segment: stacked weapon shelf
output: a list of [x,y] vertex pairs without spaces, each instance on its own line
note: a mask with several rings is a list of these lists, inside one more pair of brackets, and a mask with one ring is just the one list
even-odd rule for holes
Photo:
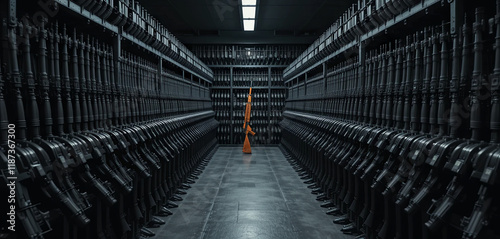
[[282,72],[283,66],[239,66],[231,67],[210,65],[214,70],[214,84],[211,88],[211,94],[216,114],[216,119],[222,124],[218,130],[218,139],[221,144],[229,144],[238,145],[243,144],[245,137],[241,125],[244,119],[248,90],[252,83],[252,127],[258,134],[252,139],[252,143],[256,145],[275,145],[279,143],[281,132],[278,124],[282,117],[282,113],[287,92],[282,80]]
[[[147,228],[165,224],[161,217],[172,214],[168,209],[174,207],[201,169],[217,147],[216,133],[218,126],[209,93],[213,75],[212,71],[174,37],[135,0],[73,1],[63,0],[34,2],[22,0],[9,0],[0,2],[1,35],[0,82],[0,152],[2,191],[15,194],[15,201],[8,201],[17,213],[8,215],[3,205],[0,210],[3,233],[12,233],[5,224],[7,215],[10,219],[15,216],[17,238],[138,238],[155,235]],[[11,180],[16,180],[15,189],[5,188]]]
[[362,234],[362,238],[499,238],[498,223],[500,213],[498,191],[500,181],[496,173],[500,166],[500,112],[498,79],[500,75],[500,1],[389,0],[385,1],[359,0],[284,71],[284,80],[289,92],[283,115],[281,147],[294,167],[328,210],[327,214],[336,216],[334,223],[344,225],[341,230],[347,234]]
[[[61,0],[49,1],[5,0],[0,3],[0,164],[1,191],[16,195],[16,201],[8,200],[9,207],[0,206],[0,223],[16,218],[18,238],[138,238],[155,235],[148,227],[159,226],[195,180],[219,144],[243,145],[249,128],[257,134],[251,137],[252,145],[279,145],[288,160],[316,195],[345,234],[363,234],[365,238],[401,239],[406,238],[499,238],[500,134],[500,1],[434,0],[358,0],[309,47],[288,45],[208,45],[184,46],[136,0]],[[251,86],[251,127],[247,127],[249,113],[245,114]],[[7,210],[15,207],[16,215]]]
[[306,47],[302,45],[196,45],[191,47],[192,51],[214,71],[214,83],[211,89],[211,95],[217,120],[221,123],[217,135],[219,143],[229,145],[243,145],[245,138],[245,133],[241,126],[244,118],[249,86],[252,86],[252,128],[257,134],[251,140],[253,145],[278,145],[281,135],[281,130],[278,124],[282,119],[282,113],[287,92],[283,82],[283,69],[289,65]]

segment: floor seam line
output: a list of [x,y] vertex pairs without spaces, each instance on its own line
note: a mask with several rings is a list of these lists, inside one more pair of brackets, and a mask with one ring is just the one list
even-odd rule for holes
[[[226,171],[229,164],[229,160],[228,160],[225,167],[223,173],[222,171],[222,176],[220,180],[217,188],[217,192],[214,197],[211,207],[210,206],[210,211],[205,220],[200,237],[198,238],[203,239],[205,238],[205,233],[206,227],[208,223],[208,220],[213,210],[216,198],[220,190],[220,187]],[[219,148],[216,150],[218,151],[221,149]],[[213,161],[213,158],[212,159]]]
[[[281,185],[276,175],[276,173],[274,169],[273,165],[270,164],[270,166],[276,181],[278,185],[278,187],[280,191],[282,197],[285,203],[285,205],[287,205],[287,209],[288,209],[288,205],[286,204],[286,199],[283,192]],[[267,152],[266,155],[267,157]]]

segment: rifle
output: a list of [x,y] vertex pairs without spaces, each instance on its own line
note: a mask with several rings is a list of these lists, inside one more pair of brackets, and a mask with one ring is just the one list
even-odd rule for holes
[[243,152],[246,153],[251,154],[251,150],[250,143],[248,137],[248,133],[255,135],[256,133],[252,131],[252,130],[249,124],[250,123],[251,109],[252,89],[251,87],[249,91],[248,100],[246,106],[244,123],[243,127],[245,130],[245,139],[244,143]]

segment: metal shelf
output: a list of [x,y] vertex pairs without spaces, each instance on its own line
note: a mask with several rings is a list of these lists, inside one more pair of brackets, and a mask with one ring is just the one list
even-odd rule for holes
[[[306,69],[295,75],[296,76],[302,75],[311,70],[317,67],[331,59],[342,53],[358,44],[358,42],[354,41],[346,45],[340,49],[336,51],[319,61],[314,64]],[[294,78],[295,77],[291,77],[291,78],[285,81],[285,84],[293,80]],[[284,78],[286,77],[284,76],[283,76]]]
[[191,81],[187,79],[185,79],[177,75],[174,75],[167,72],[168,73],[164,73],[164,76],[166,76],[177,80],[185,83],[189,83],[190,85]]
[[64,7],[74,12],[79,14],[84,17],[101,26],[107,29],[108,30],[118,34],[118,27],[111,24],[107,22],[101,18],[93,14],[85,9],[74,3],[68,0],[55,0],[59,5]]
[[208,67],[213,68],[231,68],[229,67],[238,68],[285,68],[289,65],[208,65]]
[[[251,87],[241,86],[233,86],[235,87],[227,86],[216,86],[214,87],[209,87],[212,89],[228,89],[228,90],[232,88],[233,89],[248,89]],[[254,86],[256,87],[252,87],[252,89],[269,89],[273,90],[280,89],[289,89],[286,87],[277,87],[259,86]]]
[[[259,144],[253,143],[252,146],[253,147],[257,148],[258,147],[276,147],[280,144]],[[218,147],[240,147],[243,145],[239,144],[223,144]]]
[[396,16],[390,21],[385,22],[385,24],[378,27],[361,36],[359,40],[364,41],[379,34],[384,32],[389,29],[395,25],[404,21],[418,13],[419,13],[428,8],[436,4],[441,2],[441,0],[423,0],[422,2],[404,12],[399,15]]
[[324,100],[325,98],[325,96],[321,95],[317,95],[319,96],[301,97],[290,99],[286,99],[285,102],[301,101],[318,100]]
[[163,98],[175,100],[179,100],[194,101],[207,101],[205,102],[213,101],[209,98],[204,98],[188,96],[167,96],[163,97]]
[[[192,74],[205,81],[211,84],[212,80],[202,76],[197,72],[190,69],[186,66],[176,61],[157,50],[141,41],[137,39],[133,36],[129,34],[124,32],[119,28],[107,22],[101,18],[91,13],[85,9],[74,3],[68,0],[56,0],[57,3],[65,8],[97,24],[129,41],[143,48],[169,62]],[[194,63],[190,65],[195,66]],[[210,75],[209,72],[205,74]]]
[[163,59],[177,66],[186,71],[187,71],[201,79],[209,83],[212,83],[212,81],[203,77],[197,73],[189,69],[188,69],[183,65],[174,60],[155,49],[132,36],[124,32],[120,33],[122,34],[123,38],[128,40],[137,45],[138,45],[154,54],[155,54],[159,56]]
[[[388,30],[392,27],[397,24],[405,21],[417,14],[436,4],[441,2],[441,0],[422,0],[422,2],[394,17],[394,19],[386,22],[382,25],[362,35],[357,39],[339,49],[321,60],[318,61],[306,69],[294,74],[298,67],[300,67],[299,62],[301,63],[304,58],[303,58],[292,66],[291,64],[285,71],[283,78],[286,79],[285,83],[292,81],[296,77],[302,75],[314,68],[327,61],[351,48],[356,45],[359,45],[360,43]],[[311,62],[309,59],[306,63]]]
[[[254,89],[267,90],[269,97],[267,97],[267,104],[264,109],[260,109],[257,111],[267,112],[267,116],[262,117],[267,121],[264,125],[268,125],[268,127],[274,125],[271,120],[271,112],[274,112],[278,110],[272,108],[271,103],[271,99],[278,99],[270,97],[273,90],[285,90],[289,88],[282,86],[271,86],[272,83],[271,78],[271,69],[279,67],[281,68],[285,66],[277,65],[268,65],[260,66],[254,65],[256,66],[244,66],[240,68],[260,68],[267,69],[267,73],[263,73],[262,75],[267,75],[267,86],[255,86],[251,88]],[[233,91],[241,89],[248,90],[251,86],[234,86],[234,69],[239,67],[237,64],[236,66],[230,65],[219,65],[218,68],[229,68],[230,84],[229,86],[213,86],[209,89],[220,90],[225,90],[229,91],[230,95],[233,95]],[[244,111],[244,108],[235,108],[235,99],[231,96],[229,111],[231,112],[240,111]],[[234,127],[234,123],[233,123],[235,119],[242,119],[239,117],[234,116],[231,113],[227,124],[231,129]],[[230,136],[230,142],[234,144],[234,135],[238,134],[232,130],[229,132]],[[268,135],[268,138],[271,138],[271,131],[267,132],[262,132]]]
[[322,79],[323,77],[323,75],[317,75],[319,76],[315,76],[311,78],[308,78],[307,81],[309,83],[317,81]]

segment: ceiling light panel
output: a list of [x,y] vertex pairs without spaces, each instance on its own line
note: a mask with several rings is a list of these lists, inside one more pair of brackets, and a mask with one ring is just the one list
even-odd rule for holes
[[255,29],[257,0],[241,0],[241,9],[243,24],[244,31],[254,31]]
[[255,19],[256,11],[256,7],[242,7],[242,12],[244,20],[245,19]]
[[255,6],[256,4],[256,0],[242,0],[242,5],[250,5]]
[[245,31],[254,31],[255,25],[255,20],[243,20],[244,30]]

